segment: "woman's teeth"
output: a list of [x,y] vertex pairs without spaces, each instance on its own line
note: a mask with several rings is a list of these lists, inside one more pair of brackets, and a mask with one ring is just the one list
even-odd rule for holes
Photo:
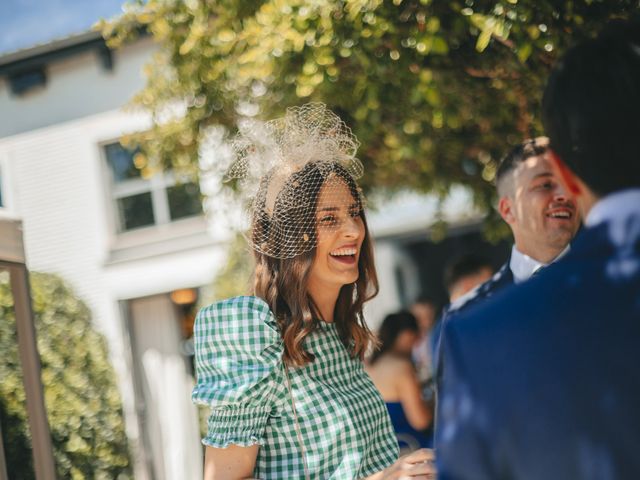
[[354,248],[350,248],[346,249],[340,249],[333,252],[330,252],[330,255],[335,256],[352,256],[356,254],[356,249]]

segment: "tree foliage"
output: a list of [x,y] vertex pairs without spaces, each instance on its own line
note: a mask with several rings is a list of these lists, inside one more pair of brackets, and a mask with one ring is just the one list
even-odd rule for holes
[[[233,129],[240,115],[257,115],[267,118],[281,114],[285,107],[310,101],[324,101],[350,124],[363,145],[359,154],[366,167],[365,187],[408,188],[444,195],[454,183],[470,186],[479,205],[489,206],[493,190],[490,185],[498,160],[509,147],[530,136],[540,134],[539,106],[545,80],[555,60],[568,46],[597,32],[612,17],[629,15],[637,6],[636,0],[459,0],[447,1],[425,0],[151,0],[130,4],[122,17],[101,27],[113,46],[135,37],[143,26],[162,46],[148,69],[148,84],[134,101],[154,114],[154,128],[132,140],[141,142],[150,157],[179,168],[195,168],[199,145],[210,125],[217,124]],[[185,110],[176,116],[176,104]]]
[[[130,462],[120,399],[113,370],[109,362],[104,338],[93,329],[89,310],[60,278],[50,274],[31,273],[31,289],[46,408],[51,432],[58,479],[122,479],[131,478]],[[17,346],[14,310],[10,287],[6,275],[0,278],[0,379],[0,415],[2,419],[2,434],[10,478],[34,479],[31,456],[30,437],[26,415],[25,396]]]

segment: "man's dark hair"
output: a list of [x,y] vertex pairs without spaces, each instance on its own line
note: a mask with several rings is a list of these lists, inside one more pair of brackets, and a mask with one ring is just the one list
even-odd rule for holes
[[640,18],[629,21],[614,21],[596,38],[582,43],[569,50],[556,65],[549,79],[543,98],[543,123],[551,142],[551,147],[570,168],[599,196],[640,185],[640,162],[639,158],[640,122],[638,117],[640,110]]
[[426,293],[422,293],[414,300],[413,304],[427,304],[431,305],[435,308],[437,308],[439,303],[437,298],[433,295]]
[[452,286],[456,284],[461,279],[470,275],[476,274],[485,269],[489,269],[493,271],[493,267],[490,261],[484,257],[471,253],[458,256],[445,267],[444,276],[444,283],[447,290],[450,291]]
[[542,155],[548,150],[548,144],[539,142],[535,139],[529,139],[511,149],[501,160],[496,173],[495,182],[500,194],[504,192],[500,192],[503,179],[512,172],[520,164],[530,158]]

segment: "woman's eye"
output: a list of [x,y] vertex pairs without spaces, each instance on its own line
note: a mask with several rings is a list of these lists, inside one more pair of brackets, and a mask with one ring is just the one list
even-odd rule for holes
[[330,224],[335,223],[336,219],[335,216],[331,215],[327,215],[320,218],[320,223],[323,224]]

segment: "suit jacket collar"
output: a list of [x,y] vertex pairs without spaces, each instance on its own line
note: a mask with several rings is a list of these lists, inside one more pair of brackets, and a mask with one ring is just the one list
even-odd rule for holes
[[494,275],[489,281],[484,284],[485,290],[494,291],[502,288],[513,283],[514,283],[514,276],[512,271],[510,267],[511,261],[511,256]]

